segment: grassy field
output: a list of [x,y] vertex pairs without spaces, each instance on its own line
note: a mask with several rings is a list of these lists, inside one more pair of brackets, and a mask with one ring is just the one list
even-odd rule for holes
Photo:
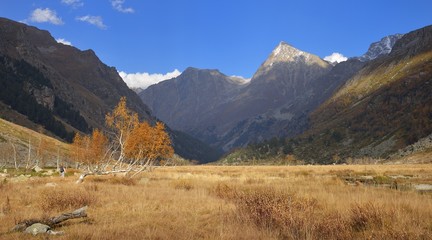
[[[158,168],[151,172],[144,173],[137,179],[132,180],[118,176],[87,177],[83,184],[75,184],[77,177],[72,175],[62,179],[57,176],[45,177],[34,177],[24,180],[10,176],[0,182],[0,239],[29,239],[28,235],[9,231],[18,222],[25,219],[53,216],[88,205],[88,218],[69,220],[54,230],[66,232],[61,236],[50,236],[49,239],[323,239],[432,239],[432,195],[428,188],[432,182],[432,165],[413,164],[409,165],[297,166],[254,166],[246,167],[202,166],[172,167]],[[48,236],[38,236],[34,239],[46,239]],[[416,190],[416,186],[424,187]]]

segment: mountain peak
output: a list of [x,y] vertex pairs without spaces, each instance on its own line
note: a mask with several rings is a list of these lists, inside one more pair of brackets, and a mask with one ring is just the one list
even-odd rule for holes
[[370,61],[380,56],[385,55],[390,53],[396,41],[403,37],[403,34],[393,34],[395,35],[390,35],[382,38],[380,41],[372,43],[369,48],[367,52],[360,57],[358,57],[359,60],[363,62]]
[[303,56],[303,57],[308,58],[310,54],[302,51],[294,47],[283,41],[281,41],[278,45],[272,52],[269,58],[268,59],[270,64],[277,62],[294,62],[299,60],[299,58]]
[[322,68],[328,68],[330,65],[319,57],[315,55],[308,53],[298,49],[283,41],[281,41],[275,49],[271,53],[267,59],[260,67],[253,77],[253,79],[258,77],[266,73],[276,66],[283,64],[290,64],[310,66],[316,65]]

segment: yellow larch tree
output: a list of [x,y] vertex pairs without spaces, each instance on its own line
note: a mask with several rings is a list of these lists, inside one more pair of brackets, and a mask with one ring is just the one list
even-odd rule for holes
[[132,130],[138,126],[139,122],[138,118],[138,114],[128,109],[126,103],[126,97],[121,97],[120,101],[114,110],[106,115],[106,123],[107,127],[111,129],[116,143],[116,147],[115,151],[118,151],[118,157],[116,162],[113,167],[115,168],[122,165],[125,159],[125,147],[130,137]]
[[174,153],[169,136],[165,130],[164,124],[159,122],[153,127],[148,123],[146,122],[142,122],[131,132],[131,136],[129,140],[126,145],[125,152],[126,156],[130,161],[130,167],[139,166],[137,171],[134,175],[153,165],[157,162],[172,157]]

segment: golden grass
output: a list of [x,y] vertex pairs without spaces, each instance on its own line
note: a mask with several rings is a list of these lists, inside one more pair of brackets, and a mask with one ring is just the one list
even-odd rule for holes
[[71,176],[62,179],[58,177],[34,178],[26,182],[13,182],[9,179],[0,184],[0,239],[25,239],[29,237],[22,234],[9,232],[16,222],[25,219],[52,216],[89,204],[88,219],[70,220],[55,229],[67,232],[62,236],[56,236],[55,239],[321,239],[432,239],[432,193],[421,194],[413,190],[402,191],[388,188],[363,185],[351,185],[344,180],[348,176],[354,177],[371,176],[411,176],[413,183],[429,183],[432,179],[432,165],[364,165],[362,166],[243,166],[235,167],[213,166],[195,166],[158,168],[151,172],[143,173],[140,178],[130,182],[120,177],[91,177],[78,186],[74,183],[77,177]]

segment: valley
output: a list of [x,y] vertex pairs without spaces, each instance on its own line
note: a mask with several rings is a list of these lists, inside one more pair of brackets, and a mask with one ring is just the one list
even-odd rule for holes
[[0,220],[0,239],[20,239],[23,234],[9,231],[17,222],[25,219],[56,215],[88,205],[88,218],[71,220],[54,228],[55,231],[63,231],[65,235],[53,236],[57,239],[112,239],[116,238],[131,239],[154,238],[173,239],[363,239],[367,238],[382,239],[431,239],[432,216],[431,189],[426,187],[432,185],[431,164],[400,165],[291,166],[193,166],[156,168],[153,172],[147,172],[132,180],[119,176],[88,177],[85,182],[79,185],[73,184],[77,178],[74,169],[67,169],[67,176],[63,179],[56,176],[48,177],[32,177],[25,180],[17,181],[12,170],[8,171],[9,176],[4,181],[4,173],[0,179]]
[[[55,39],[52,33],[27,24],[30,19],[19,22],[0,16],[0,239],[27,239],[29,227],[35,224],[47,224],[37,239],[411,239],[432,239],[432,25],[378,38],[364,54],[334,61],[302,50],[284,41],[279,42],[261,62],[250,79],[226,74],[211,68],[185,67],[181,74],[176,68],[175,77],[155,83],[144,89],[129,88],[122,76],[152,76],[147,73],[128,74],[104,63],[92,49],[82,50],[63,39]],[[97,16],[75,17],[75,23],[84,22],[99,26],[101,32],[110,30]],[[112,7],[123,14],[135,12],[132,8],[122,8],[123,1],[112,1]],[[75,3],[73,11],[85,4],[80,1],[61,1],[63,8]],[[179,49],[163,46],[175,55]],[[48,8],[37,11],[53,16]],[[54,18],[56,25],[63,25],[62,20]],[[320,39],[314,39],[314,45],[320,45]]]

